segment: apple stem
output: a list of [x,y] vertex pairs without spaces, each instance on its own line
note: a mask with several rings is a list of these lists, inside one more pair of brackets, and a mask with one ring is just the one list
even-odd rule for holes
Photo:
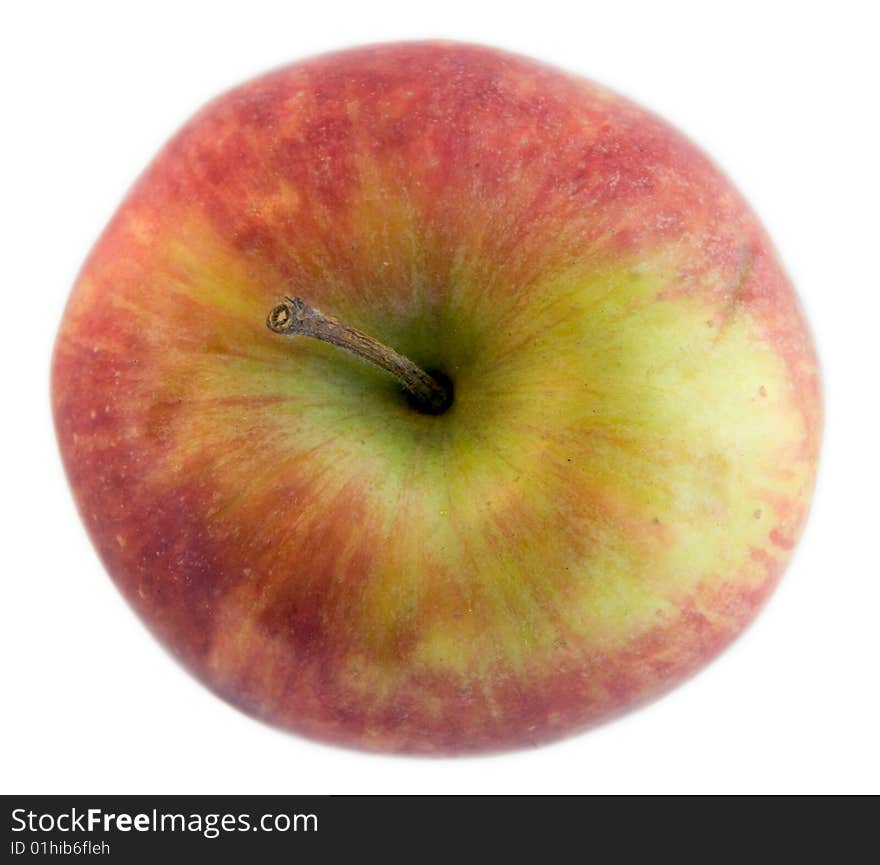
[[425,414],[440,414],[448,408],[452,400],[451,390],[442,384],[406,357],[368,335],[331,316],[327,315],[312,307],[300,297],[285,297],[283,301],[271,309],[267,318],[267,327],[276,334],[310,337],[344,349],[393,375],[407,392],[416,409]]

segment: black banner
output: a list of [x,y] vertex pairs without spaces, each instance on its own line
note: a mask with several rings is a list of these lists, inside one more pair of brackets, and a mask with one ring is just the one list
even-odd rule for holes
[[[827,800],[803,801],[797,808],[777,808],[765,798],[635,798],[631,797],[301,796],[4,796],[5,821],[4,862],[30,862],[99,859],[124,862],[155,861],[171,855],[171,862],[200,862],[217,853],[236,862],[315,861],[346,861],[352,854],[385,863],[447,860],[451,864],[474,861],[524,860],[551,861],[565,850],[591,862],[631,862],[646,855],[684,861],[713,861],[716,855],[765,858],[777,854],[788,860],[795,849],[808,844],[812,856],[829,855],[828,861],[860,861],[873,844],[864,845],[864,824],[850,817],[846,831],[834,832]],[[817,819],[804,821],[804,811],[816,810]]]

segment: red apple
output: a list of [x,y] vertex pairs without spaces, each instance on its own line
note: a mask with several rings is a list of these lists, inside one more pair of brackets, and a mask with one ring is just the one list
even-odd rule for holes
[[[795,295],[766,234],[742,198],[712,163],[669,125],[612,92],[538,63],[489,49],[451,44],[398,44],[357,49],[297,63],[241,86],[209,104],[171,140],[131,191],[92,252],[73,289],[54,351],[52,397],[62,455],[82,517],[111,577],[156,636],[207,686],[247,712],[287,729],[367,749],[443,753],[503,748],[548,740],[591,725],[663,693],[712,658],[751,620],[781,575],[801,530],[814,482],[822,421],[814,347]],[[328,344],[266,329],[266,314],[289,294],[388,346],[455,395],[449,408],[424,413],[388,373]]]

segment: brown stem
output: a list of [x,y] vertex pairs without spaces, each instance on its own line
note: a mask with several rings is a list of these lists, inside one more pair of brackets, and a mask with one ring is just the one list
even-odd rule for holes
[[368,335],[331,316],[323,314],[298,297],[286,297],[283,302],[275,306],[268,314],[267,327],[275,333],[285,335],[299,335],[314,338],[344,349],[386,371],[395,377],[409,394],[416,408],[424,413],[438,414],[446,410],[451,402],[451,391],[407,358]]

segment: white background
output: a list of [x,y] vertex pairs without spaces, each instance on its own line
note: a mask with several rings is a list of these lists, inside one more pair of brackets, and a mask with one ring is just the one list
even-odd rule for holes
[[[880,562],[880,408],[880,205],[877,33],[880,29],[876,3],[549,2],[387,2],[91,3],[7,3],[0,25],[0,234],[3,264],[0,507],[2,580],[2,792],[783,792],[880,791]],[[710,153],[744,191],[769,229],[805,302],[824,366],[827,421],[819,488],[807,531],[785,580],[755,625],[721,659],[663,701],[596,731],[536,750],[481,758],[431,760],[367,755],[321,745],[269,729],[226,706],[174,664],[115,593],[80,524],[60,468],[48,405],[48,368],[52,342],[66,296],[84,256],[135,176],[178,125],[215,93],[276,65],[319,51],[358,43],[438,36],[483,42],[526,53],[608,84],[672,120]]]

